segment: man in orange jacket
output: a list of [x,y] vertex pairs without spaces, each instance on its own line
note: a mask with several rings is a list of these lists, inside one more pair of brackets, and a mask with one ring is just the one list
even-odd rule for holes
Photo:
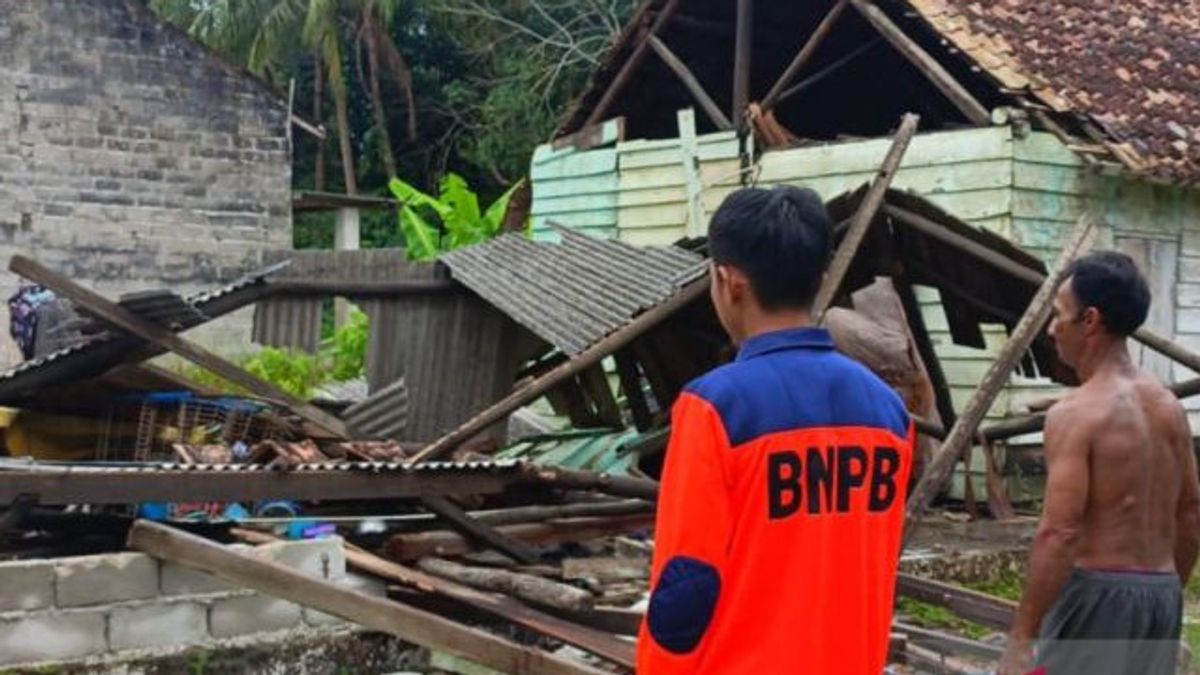
[[813,191],[784,186],[773,190],[745,189],[730,196],[715,214],[709,230],[713,303],[723,326],[740,349],[736,360],[690,383],[675,405],[658,506],[650,604],[638,643],[638,672],[642,675],[697,673],[721,675],[879,674],[885,665],[913,439],[912,425],[900,398],[866,368],[835,352],[830,334],[812,325],[811,306],[827,266],[834,233],[823,203]]

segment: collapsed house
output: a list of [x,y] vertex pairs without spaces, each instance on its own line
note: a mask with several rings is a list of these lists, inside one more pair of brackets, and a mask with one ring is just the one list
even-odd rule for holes
[[[982,226],[1048,262],[1061,249],[1071,225],[1086,211],[1101,223],[1098,246],[1125,251],[1143,267],[1155,297],[1147,327],[1192,349],[1200,346],[1193,299],[1200,217],[1200,102],[1195,91],[1197,47],[1188,26],[1195,13],[1167,2],[1114,9],[1021,2],[998,5],[958,2],[830,0],[802,4],[655,0],[643,3],[559,130],[559,139],[538,149],[531,164],[533,221],[537,236],[552,238],[551,223],[637,244],[661,244],[703,234],[709,217],[729,191],[746,184],[805,186],[830,199],[869,180],[889,145],[885,136],[904,112],[918,112],[922,121],[892,185],[921,196],[957,219]],[[1004,341],[1004,330],[992,324],[968,342],[934,307],[952,301],[920,284],[916,289],[956,407],[963,407]],[[1016,376],[998,399],[988,418],[998,422],[1055,393],[1047,380]],[[1154,350],[1136,347],[1138,363],[1167,382],[1179,384],[1193,375]],[[1197,400],[1187,402],[1194,427],[1199,421]],[[1013,442],[1036,449],[1037,435]],[[743,31],[738,11],[753,6]],[[973,467],[982,486],[983,465]]]

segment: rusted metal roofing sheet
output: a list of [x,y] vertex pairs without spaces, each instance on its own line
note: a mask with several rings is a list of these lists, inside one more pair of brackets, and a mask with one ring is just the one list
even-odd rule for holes
[[354,431],[369,438],[402,440],[408,421],[409,406],[408,389],[403,377],[394,382],[366,399],[347,408],[342,417]]
[[533,242],[518,234],[506,234],[490,242],[447,253],[440,258],[451,270],[452,277],[543,339],[567,353],[576,355],[646,310],[673,296],[680,288],[679,280],[703,263],[701,256],[674,246],[641,248],[618,241],[599,239],[560,228],[561,243]]
[[[152,357],[163,351],[149,346],[139,338],[121,333],[106,332],[97,334],[89,340],[37,358],[26,361],[0,374],[0,405],[14,405],[40,390],[102,374],[124,361],[134,351],[144,348]],[[255,301],[266,292],[265,279],[283,268],[287,263],[280,263],[260,270],[218,289],[188,297],[187,301],[196,311],[180,329],[186,329],[231,312]]]

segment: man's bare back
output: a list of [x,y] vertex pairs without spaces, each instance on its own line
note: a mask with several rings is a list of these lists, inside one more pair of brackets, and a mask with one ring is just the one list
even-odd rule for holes
[[1175,571],[1176,514],[1186,481],[1195,481],[1190,430],[1182,404],[1159,381],[1135,368],[1128,372],[1100,373],[1055,406],[1047,422],[1048,435],[1059,435],[1058,425],[1069,425],[1072,440],[1086,448],[1047,447],[1048,452],[1086,452],[1087,472],[1078,479],[1086,482],[1087,495],[1080,544],[1074,566],[1100,570]]

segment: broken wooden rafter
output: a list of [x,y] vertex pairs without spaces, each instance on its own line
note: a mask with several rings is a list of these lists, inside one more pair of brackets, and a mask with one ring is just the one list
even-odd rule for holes
[[809,37],[791,62],[761,102],[762,110],[767,111],[772,110],[778,102],[784,98],[785,91],[795,78],[814,55],[816,50],[832,30],[837,21],[847,7],[850,0],[839,0],[828,12],[814,31]]
[[912,535],[915,525],[935,496],[939,493],[967,448],[974,443],[979,425],[999,393],[1007,384],[1012,371],[1019,360],[1023,358],[1033,340],[1042,330],[1050,315],[1052,298],[1070,262],[1079,252],[1087,247],[1094,232],[1094,224],[1090,214],[1085,214],[1073,229],[1053,269],[1032,299],[1024,315],[1013,331],[966,406],[947,435],[946,439],[926,469],[909,500],[906,527],[906,539]]
[[750,88],[751,84],[754,28],[754,0],[736,0],[736,28],[734,70],[732,100],[732,114],[735,120],[735,127],[740,133],[747,128],[746,110],[750,100]]
[[[946,228],[929,219],[896,206],[885,204],[882,211],[896,222],[956,248],[992,266],[1034,286],[1041,284],[1045,278],[1045,274]],[[1136,340],[1153,350],[1195,371],[1200,374],[1200,354],[1142,326],[1132,335]]]
[[325,580],[313,578],[276,562],[258,558],[164,525],[139,520],[129,529],[128,546],[152,556],[206,572],[226,581],[351,620],[363,626],[391,634],[414,644],[451,653],[503,672],[530,675],[559,675],[565,673],[601,675],[604,671],[533,648],[522,646],[500,637],[394,601],[374,596]]
[[484,544],[523,564],[534,564],[540,561],[540,557],[535,549],[522,541],[507,536],[498,530],[473,518],[455,503],[444,497],[435,495],[422,497],[422,504],[461,534]]
[[16,274],[48,288],[75,304],[78,308],[101,319],[116,328],[176,354],[270,402],[285,406],[303,419],[339,438],[349,438],[349,432],[341,420],[310,404],[294,397],[206,349],[173,333],[170,329],[158,325],[132,313],[119,305],[26,257],[17,255],[10,260],[9,270]]
[[877,37],[860,46],[829,64],[817,72],[807,77],[782,93],[775,102],[776,106],[819,83],[883,41],[883,37]]
[[869,0],[849,0],[856,10],[927,78],[973,124],[980,126],[990,126],[991,117],[987,110],[939,63],[925,50],[900,29],[881,9]]
[[884,200],[888,189],[898,170],[904,155],[917,130],[920,118],[913,114],[906,114],[876,176],[850,222],[849,227],[834,255],[813,304],[812,315],[819,325],[825,312],[834,300],[859,249]]
[[698,79],[679,57],[673,53],[670,49],[658,36],[652,34],[646,37],[651,47],[667,66],[682,82],[699,104],[706,114],[717,128],[723,131],[732,129],[733,125],[705,89]]
[[461,444],[504,418],[520,407],[532,401],[623,347],[685,306],[702,297],[708,290],[708,274],[683,288],[672,298],[640,315],[624,326],[566,362],[517,389],[503,399],[477,414],[458,428],[439,438],[411,459],[413,463],[443,457]]
[[641,37],[634,49],[587,118],[585,125],[595,124],[603,120],[607,115],[617,97],[625,88],[638,68],[644,61],[650,50],[648,36],[658,34],[679,8],[682,0],[668,0],[663,9],[657,14],[645,35]]

